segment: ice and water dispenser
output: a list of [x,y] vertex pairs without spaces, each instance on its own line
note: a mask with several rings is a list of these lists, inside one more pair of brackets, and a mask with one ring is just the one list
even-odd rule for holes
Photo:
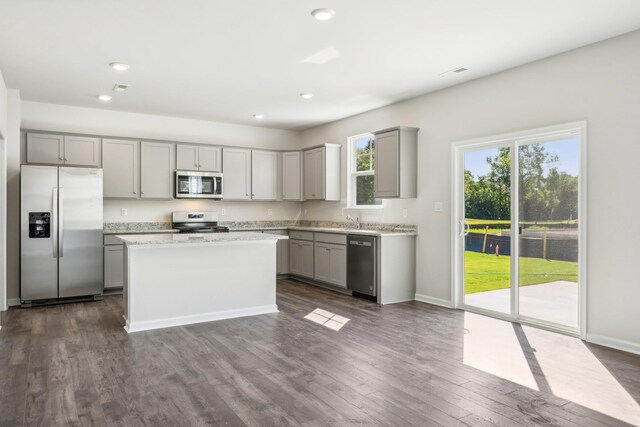
[[51,217],[50,212],[29,212],[29,238],[50,238],[50,221]]

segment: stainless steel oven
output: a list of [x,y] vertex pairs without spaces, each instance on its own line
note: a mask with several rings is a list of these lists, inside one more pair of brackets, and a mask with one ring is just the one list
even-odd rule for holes
[[176,171],[176,175],[175,186],[176,184],[175,195],[176,198],[199,198],[222,199],[222,174],[209,172],[181,171]]

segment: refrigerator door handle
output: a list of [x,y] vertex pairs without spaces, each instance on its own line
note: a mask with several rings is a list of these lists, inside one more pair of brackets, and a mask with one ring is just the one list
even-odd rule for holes
[[58,191],[59,191],[58,205],[59,215],[59,248],[58,250],[60,259],[64,256],[63,250],[64,246],[64,224],[63,220],[64,204],[64,194],[63,189],[61,186]]
[[52,248],[53,258],[58,258],[58,205],[58,188],[54,187],[52,193],[52,216],[51,220],[52,228],[51,241],[52,239]]

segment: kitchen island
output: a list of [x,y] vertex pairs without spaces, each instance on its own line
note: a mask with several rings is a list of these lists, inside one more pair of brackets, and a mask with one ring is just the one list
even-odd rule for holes
[[238,317],[277,312],[276,297],[276,241],[288,237],[261,233],[230,233],[179,234],[132,234],[115,236],[125,244],[124,314],[127,332],[133,332]]

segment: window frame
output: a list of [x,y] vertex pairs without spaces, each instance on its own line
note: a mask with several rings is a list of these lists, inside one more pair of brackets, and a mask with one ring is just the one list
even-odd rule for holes
[[[383,202],[380,198],[381,204],[363,205],[357,205],[357,177],[362,176],[375,176],[375,168],[367,171],[357,171],[356,162],[356,154],[355,141],[364,137],[370,137],[375,140],[374,134],[369,132],[348,137],[348,164],[347,207],[348,209],[363,210],[378,210],[383,208]],[[375,150],[371,155],[373,160]]]

